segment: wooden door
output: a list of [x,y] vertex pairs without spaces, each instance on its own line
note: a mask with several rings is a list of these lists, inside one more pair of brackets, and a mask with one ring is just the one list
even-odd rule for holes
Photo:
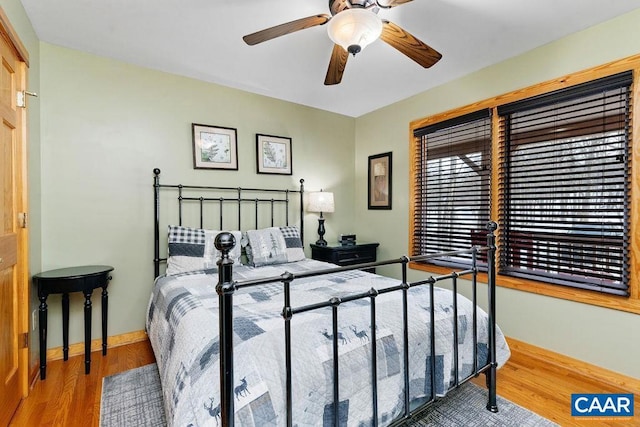
[[8,42],[5,37],[0,37],[0,223],[0,426],[6,426],[26,391],[25,388],[27,364],[25,334],[29,328],[25,323],[28,300],[24,297],[28,294],[26,267],[26,224],[19,222],[24,219],[26,175],[23,121],[24,117],[23,109],[17,106],[17,92],[24,90],[25,76],[25,68],[12,43]]

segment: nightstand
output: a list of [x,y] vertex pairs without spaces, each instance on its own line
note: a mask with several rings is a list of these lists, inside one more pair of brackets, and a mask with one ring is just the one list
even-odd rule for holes
[[[361,243],[353,245],[334,245],[320,246],[315,244],[311,244],[312,254],[312,258],[316,260],[328,262],[341,266],[345,266],[362,263],[376,262],[376,250],[380,243]],[[366,271],[375,273],[375,269],[367,269]]]

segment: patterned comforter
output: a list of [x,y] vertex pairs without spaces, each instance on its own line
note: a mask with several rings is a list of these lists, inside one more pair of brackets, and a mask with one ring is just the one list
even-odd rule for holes
[[[160,372],[166,416],[169,425],[218,426],[220,421],[219,376],[218,299],[215,289],[217,272],[211,270],[157,278],[149,304],[147,329]],[[283,306],[282,285],[278,283],[239,290],[234,294],[234,371],[236,424],[243,426],[284,426],[285,400],[284,322],[280,314]],[[331,308],[293,315],[292,322],[293,422],[299,426],[331,426],[333,409],[332,326]],[[371,337],[368,299],[341,304],[338,317],[340,396],[340,425],[371,425],[371,378],[370,371]],[[381,425],[391,422],[402,412],[403,392],[403,338],[401,292],[394,292],[376,297],[379,421]],[[410,399],[417,402],[431,396],[431,362],[429,339],[430,305],[428,286],[409,289],[409,333]],[[396,285],[398,280],[355,270],[297,280],[292,283],[292,306],[297,307],[363,291]],[[443,395],[453,380],[453,351],[452,292],[436,287],[434,304],[436,308],[436,395]],[[459,378],[464,379],[473,369],[471,301],[458,295],[458,338]],[[306,259],[298,262],[256,268],[234,267],[234,281],[276,276],[286,271],[294,273],[325,268],[332,265]],[[499,367],[505,363],[510,353],[501,331],[497,328],[497,352]],[[487,342],[487,316],[478,310],[478,342]],[[487,344],[478,344],[478,366],[485,365],[487,358]]]

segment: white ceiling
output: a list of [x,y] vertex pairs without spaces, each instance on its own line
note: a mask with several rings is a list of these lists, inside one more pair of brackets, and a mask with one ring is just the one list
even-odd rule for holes
[[311,15],[329,13],[327,0],[21,0],[40,40],[154,69],[190,77],[354,117],[359,116],[573,33],[640,7],[640,0],[418,0],[390,9],[380,11],[378,15],[398,25],[443,54],[443,59],[430,69],[425,69],[379,40],[348,61],[341,84],[329,87],[323,84],[333,45],[326,32],[326,25],[310,28],[253,46],[245,45],[241,36],[269,27]]

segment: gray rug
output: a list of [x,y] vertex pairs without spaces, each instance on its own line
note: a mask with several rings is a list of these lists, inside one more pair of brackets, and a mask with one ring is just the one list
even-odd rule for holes
[[161,427],[166,426],[160,381],[157,365],[154,363],[103,378],[100,412],[100,427],[142,426],[147,427]]
[[[152,364],[120,373],[103,379],[100,420],[100,427],[117,427],[128,426],[161,427],[166,426],[163,408],[160,382],[156,364]],[[487,391],[470,382],[458,389],[449,392],[446,397],[432,405],[428,413],[407,425],[414,426],[444,426],[448,427],[475,426],[509,427],[513,426],[524,427],[555,426],[557,425],[503,398],[498,395],[498,414],[486,410]]]

